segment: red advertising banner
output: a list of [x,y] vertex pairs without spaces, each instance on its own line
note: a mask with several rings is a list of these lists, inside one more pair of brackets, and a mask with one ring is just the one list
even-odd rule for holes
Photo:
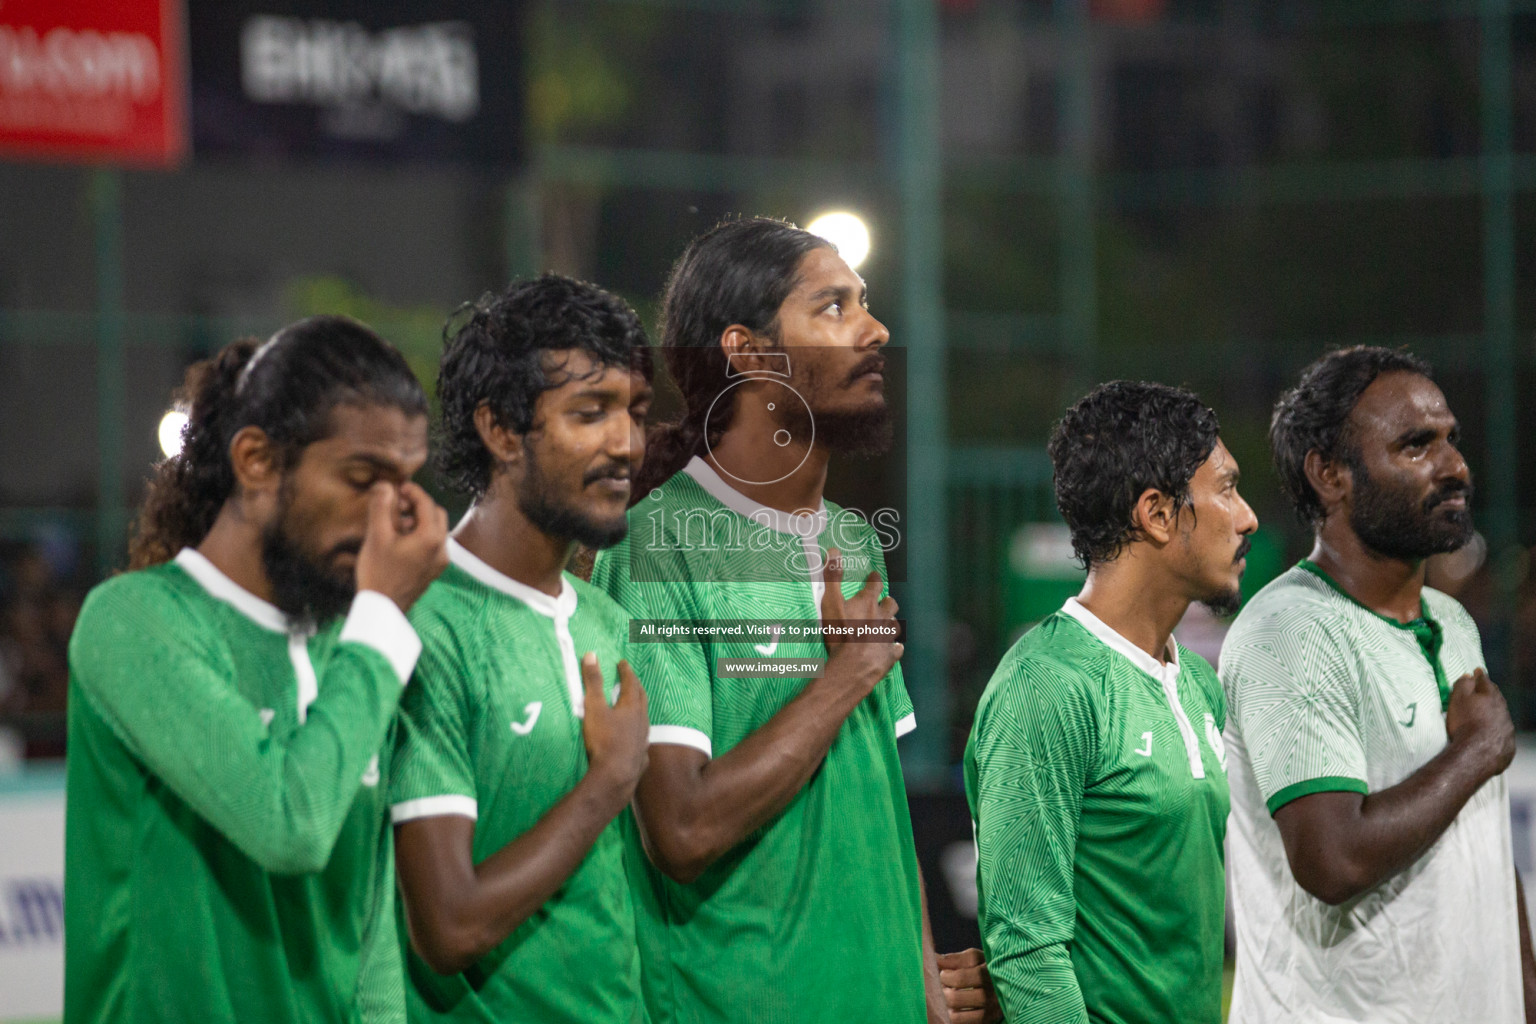
[[187,149],[187,133],[181,0],[0,0],[0,157],[18,155],[49,159],[170,166],[180,161]]

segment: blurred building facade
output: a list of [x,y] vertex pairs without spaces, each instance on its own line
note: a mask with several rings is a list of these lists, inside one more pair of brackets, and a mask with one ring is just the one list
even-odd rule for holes
[[[1536,724],[1535,586],[1525,551],[1536,542],[1536,455],[1500,439],[1529,431],[1536,372],[1536,155],[1536,5],[1512,2],[1481,18],[1467,5],[1275,2],[1016,3],[950,0],[937,5],[942,244],[950,724],[955,757],[977,694],[1018,625],[1008,567],[1022,526],[1055,521],[1042,443],[1059,412],[1094,381],[1125,375],[1191,385],[1216,407],[1280,566],[1301,553],[1306,535],[1278,499],[1264,441],[1270,405],[1301,367],[1331,346],[1361,342],[1408,345],[1436,364],[1481,482],[1478,516],[1491,545],[1458,591],[1482,624],[1526,726]],[[458,304],[519,274],[548,267],[594,279],[626,295],[651,323],[668,267],[689,237],[731,212],[763,212],[802,221],[830,206],[857,209],[872,223],[871,302],[902,345],[932,344],[902,323],[901,42],[894,3],[546,0],[529,5],[526,62],[528,165],[516,168],[416,162],[392,165],[198,154],[173,173],[0,162],[0,296],[0,536],[6,547],[0,718],[47,713],[59,622],[100,570],[116,563],[95,516],[109,489],[131,508],[157,455],[155,427],[187,362],[242,333],[262,334],[301,314],[340,310],[377,324],[430,380],[442,321]],[[99,371],[103,315],[121,332],[120,362]],[[40,586],[36,552],[70,549]],[[15,727],[29,751],[41,718]]]

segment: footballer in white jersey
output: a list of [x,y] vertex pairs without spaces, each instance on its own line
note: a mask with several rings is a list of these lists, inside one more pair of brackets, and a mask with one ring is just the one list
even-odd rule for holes
[[1317,537],[1311,555],[1260,592],[1239,615],[1223,647],[1220,670],[1229,708],[1226,731],[1232,805],[1228,859],[1237,938],[1237,968],[1230,1019],[1238,1024],[1287,1021],[1518,1024],[1533,986],[1528,930],[1512,855],[1509,802],[1503,773],[1514,755],[1514,729],[1504,700],[1486,673],[1477,628],[1457,601],[1424,585],[1426,558],[1464,546],[1472,537],[1470,472],[1457,447],[1457,423],[1424,363],[1403,352],[1360,347],[1331,353],[1314,363],[1277,405],[1270,436],[1281,481]]

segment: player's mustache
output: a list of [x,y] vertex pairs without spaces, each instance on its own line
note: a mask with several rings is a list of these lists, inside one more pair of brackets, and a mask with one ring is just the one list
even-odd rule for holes
[[629,481],[631,477],[631,466],[626,462],[611,462],[605,465],[590,470],[583,476],[583,487],[605,479],[612,479]]
[[1251,549],[1252,542],[1250,537],[1244,537],[1241,542],[1233,559],[1234,564],[1247,556]]
[[363,544],[363,538],[353,538],[339,543],[333,546],[328,553],[327,557],[332,560],[343,554],[359,555]]
[[1454,479],[1448,481],[1439,488],[1425,501],[1424,508],[1426,512],[1431,511],[1448,500],[1455,497],[1464,497],[1468,505],[1471,504],[1474,491],[1473,486],[1468,482]]
[[847,383],[852,383],[860,377],[868,373],[879,373],[883,374],[886,366],[886,358],[880,355],[873,355],[859,362],[848,376]]

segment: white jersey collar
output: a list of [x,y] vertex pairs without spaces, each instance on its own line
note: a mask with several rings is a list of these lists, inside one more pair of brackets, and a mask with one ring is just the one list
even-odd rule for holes
[[561,594],[556,597],[516,580],[497,570],[471,552],[451,536],[447,542],[449,558],[452,563],[485,585],[521,601],[535,611],[551,618],[568,619],[575,611],[578,600],[577,592],[565,575],[561,576]]
[[[683,471],[721,503],[756,523],[774,531],[803,538],[818,537],[825,530],[828,514],[824,500],[816,512],[809,515],[795,515],[761,505],[735,489],[711,466],[699,456],[694,456]],[[808,525],[815,528],[807,533]]]
[[1076,597],[1071,597],[1063,605],[1062,612],[1078,622],[1104,644],[1131,661],[1140,670],[1156,679],[1177,678],[1179,672],[1178,649],[1174,638],[1170,635],[1167,648],[1169,660],[1166,664],[1159,662],[1105,623],[1079,602]]
[[246,590],[220,570],[205,556],[192,547],[187,547],[178,552],[174,562],[197,582],[213,597],[229,605],[256,624],[270,631],[286,634],[293,629],[288,617],[275,606]]

